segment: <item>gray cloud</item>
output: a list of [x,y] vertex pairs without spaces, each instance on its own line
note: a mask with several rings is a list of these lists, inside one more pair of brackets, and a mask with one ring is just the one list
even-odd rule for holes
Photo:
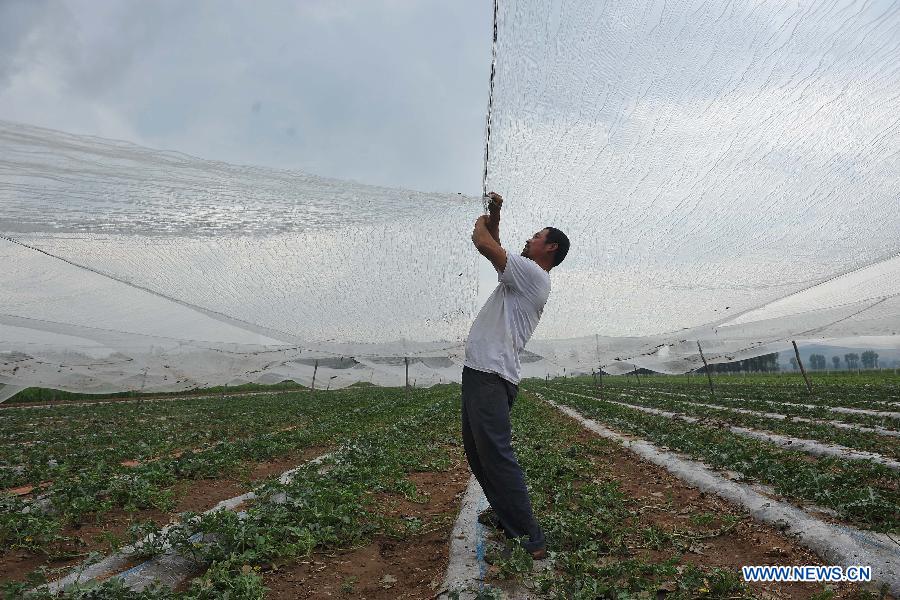
[[338,5],[324,1],[263,3],[179,2],[132,3],[49,0],[42,2],[9,2],[0,7],[0,118],[76,132],[112,137],[222,160],[287,168],[370,183],[428,190],[478,193],[490,57],[490,7],[469,3],[358,0]]
[[5,86],[13,75],[27,66],[33,52],[28,43],[29,36],[38,28],[50,5],[51,1],[8,0],[0,4],[0,86]]

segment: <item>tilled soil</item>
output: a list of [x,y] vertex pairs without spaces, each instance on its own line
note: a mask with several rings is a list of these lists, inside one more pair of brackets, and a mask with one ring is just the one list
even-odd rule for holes
[[398,517],[414,517],[424,521],[426,532],[406,539],[396,539],[380,536],[364,547],[324,555],[317,553],[310,557],[282,565],[276,570],[264,574],[264,585],[270,590],[265,597],[277,599],[306,599],[345,598],[380,599],[431,598],[437,593],[443,580],[449,556],[448,542],[470,474],[464,459],[458,456],[450,471],[413,473],[409,476],[420,492],[427,495],[427,500],[421,504],[408,501],[397,495],[379,494],[375,498],[385,514]]
[[183,480],[172,487],[177,505],[171,512],[149,509],[127,512],[121,508],[102,514],[96,521],[65,528],[61,534],[72,539],[57,549],[59,553],[77,554],[74,558],[52,559],[43,554],[36,554],[23,551],[8,551],[0,555],[0,581],[21,581],[41,566],[46,568],[50,575],[63,575],[69,567],[77,566],[90,552],[109,553],[114,551],[113,545],[130,542],[128,531],[132,524],[152,520],[161,526],[179,520],[182,512],[203,512],[213,507],[219,502],[245,493],[252,488],[253,483],[278,475],[326,452],[326,448],[316,447],[263,462],[245,464],[242,469],[249,475],[245,478],[229,477],[219,479]]
[[[715,495],[706,493],[685,483],[661,467],[640,458],[613,442],[595,461],[597,468],[596,477],[605,481],[614,480],[633,501],[636,508],[635,528],[639,530],[652,526],[669,533],[690,534],[704,538],[688,544],[688,548],[681,556],[681,562],[703,567],[718,567],[739,572],[743,565],[826,565],[818,556],[772,526],[755,522],[744,509],[733,505]],[[752,583],[749,588],[762,597],[807,599],[822,593],[823,583]],[[661,561],[676,555],[672,550],[655,550],[640,547],[636,540],[631,549],[638,555],[654,561]],[[854,598],[863,588],[863,584],[827,584],[834,592],[834,598]],[[722,526],[729,516],[741,520],[731,529]],[[579,436],[583,440],[591,439],[593,434],[586,430]],[[694,522],[699,517],[705,518],[701,527]],[[562,418],[569,419],[580,427],[576,420],[561,414]],[[720,535],[709,535],[725,529]]]
[[[374,498],[385,515],[420,519],[425,525],[425,532],[402,540],[380,535],[363,547],[326,554],[318,553],[280,565],[263,574],[268,598],[284,599],[365,598],[376,599],[433,598],[439,590],[447,567],[449,538],[470,473],[460,452],[450,471],[412,473],[409,478],[428,499],[422,503],[411,502],[398,495],[379,493]],[[738,570],[744,565],[822,565],[823,561],[772,526],[755,523],[744,510],[682,482],[661,467],[645,461],[612,442],[594,459],[596,480],[617,482],[635,510],[632,526],[636,532],[652,526],[668,534],[692,538],[680,552],[665,543],[658,549],[651,548],[637,536],[628,540],[629,549],[637,556],[656,563],[679,555],[682,564]],[[219,501],[246,492],[246,484],[238,479],[184,481],[185,490],[179,490],[177,509],[172,512],[107,513],[101,525],[84,526],[68,533],[81,539],[80,552],[108,549],[103,537],[122,536],[131,523],[152,518],[163,524],[187,510],[198,512],[209,508]],[[824,585],[809,583],[750,583],[750,589],[761,597],[809,599],[821,593]],[[40,564],[58,568],[75,561],[48,563],[45,557],[8,553],[0,557],[0,569],[4,580],[21,579]],[[250,479],[257,480],[275,475],[326,451],[317,447],[301,454],[251,466]],[[863,589],[862,584],[829,584],[836,598],[853,598]],[[583,429],[578,437],[584,442],[595,438],[593,433]],[[739,521],[728,529],[729,517]],[[663,588],[657,597],[666,596]]]
[[302,387],[253,391],[240,391],[214,394],[204,393],[189,393],[174,395],[143,395],[139,397],[109,397],[99,396],[95,398],[87,398],[67,400],[42,400],[0,403],[0,411],[7,410],[14,410],[18,408],[48,408],[60,406],[76,406],[103,405],[117,403],[133,403],[165,401],[215,399],[228,398],[234,398],[261,395],[271,395],[285,393],[302,393],[309,392],[308,388]]

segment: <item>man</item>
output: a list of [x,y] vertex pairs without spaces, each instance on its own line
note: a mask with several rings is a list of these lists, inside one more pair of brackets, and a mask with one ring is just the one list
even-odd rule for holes
[[492,508],[481,515],[478,520],[502,529],[509,538],[528,538],[521,544],[536,560],[546,557],[546,543],[542,530],[535,520],[523,474],[511,446],[510,411],[517,394],[520,377],[519,355],[536,327],[551,289],[549,271],[563,261],[569,249],[569,240],[560,230],[550,227],[544,228],[527,241],[521,255],[508,254],[500,245],[499,224],[503,197],[492,192],[489,213],[476,221],[472,239],[478,251],[490,261],[498,272],[499,283],[475,319],[466,344],[462,384],[462,426],[465,451],[471,470],[478,480]]

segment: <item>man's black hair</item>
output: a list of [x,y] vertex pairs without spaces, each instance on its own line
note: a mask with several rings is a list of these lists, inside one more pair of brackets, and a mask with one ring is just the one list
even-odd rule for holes
[[546,243],[554,243],[559,244],[554,255],[554,267],[562,263],[568,252],[570,245],[568,237],[560,230],[553,227],[544,227],[547,231],[546,239]]

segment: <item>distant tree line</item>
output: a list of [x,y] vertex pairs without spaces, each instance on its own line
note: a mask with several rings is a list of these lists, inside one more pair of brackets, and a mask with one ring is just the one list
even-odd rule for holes
[[[843,355],[843,361],[844,367],[848,370],[855,370],[860,368],[867,369],[879,368],[878,360],[879,356],[877,352],[869,350],[862,352],[862,355],[855,353],[848,353]],[[814,353],[809,356],[809,363],[808,367],[812,370],[823,370],[827,369],[828,362],[825,355]],[[831,356],[831,366],[835,370],[841,369],[841,357],[837,356]],[[797,359],[792,357],[789,362],[794,370],[798,369]]]
[[[780,354],[776,352],[756,357],[732,362],[709,365],[710,371],[714,373],[762,372],[779,372],[780,368],[778,360]],[[848,370],[865,369],[873,369],[879,367],[877,352],[869,350],[861,354],[853,353],[844,354],[843,358],[836,356],[831,356],[831,368],[839,371],[842,367]],[[804,361],[804,368],[815,371],[823,371],[829,368],[827,356],[815,353],[809,356],[808,363]],[[795,356],[790,356],[789,362],[793,370],[798,371],[799,367]],[[651,375],[656,373],[651,370],[640,368],[636,370],[638,375]],[[701,366],[696,372],[705,373],[705,369]]]

